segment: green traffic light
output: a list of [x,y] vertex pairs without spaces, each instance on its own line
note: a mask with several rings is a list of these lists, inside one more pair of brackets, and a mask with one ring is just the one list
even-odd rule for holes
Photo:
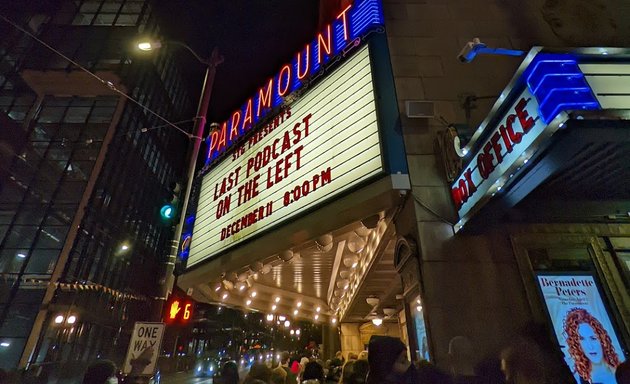
[[168,204],[166,205],[165,205],[161,208],[160,213],[163,218],[169,220],[173,218],[174,216],[174,209],[172,205]]

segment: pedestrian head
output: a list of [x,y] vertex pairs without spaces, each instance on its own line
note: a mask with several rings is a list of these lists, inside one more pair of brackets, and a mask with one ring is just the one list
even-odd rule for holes
[[290,353],[287,351],[283,351],[280,355],[280,363],[283,364],[287,364],[289,361],[290,357]]
[[238,367],[235,361],[226,361],[222,368],[221,373],[222,383],[229,384],[237,384],[240,382],[239,378]]
[[303,376],[303,381],[310,380],[318,380],[320,384],[324,382],[324,371],[322,366],[318,362],[312,361],[314,362],[309,362],[305,364]]
[[84,375],[82,383],[85,384],[113,384],[118,383],[118,379],[116,376],[116,365],[112,361],[108,360],[98,360],[89,365]]
[[343,370],[341,384],[365,384],[367,378],[369,367],[368,361],[366,359],[360,360],[350,361],[344,366]]
[[254,380],[261,380],[267,383],[271,380],[271,370],[266,364],[259,362],[255,362],[251,367],[249,372],[247,376],[247,382],[251,382]]
[[400,339],[388,336],[372,336],[369,343],[368,350],[369,374],[368,383],[382,383],[390,380],[391,377],[401,376],[405,374],[412,364],[407,360],[406,347]]
[[274,384],[285,384],[286,380],[287,374],[281,367],[280,369],[276,369],[272,370],[271,383]]
[[630,384],[630,360],[626,360],[618,365],[615,372],[615,376],[617,384]]
[[473,375],[476,355],[471,341],[466,336],[455,336],[450,341],[448,351],[450,362],[451,374],[455,376],[462,375]]
[[519,340],[506,348],[501,353],[501,370],[503,371],[507,383],[540,383],[544,381],[545,377],[545,362],[540,348],[534,343],[528,340]]
[[295,375],[298,375],[300,372],[301,371],[300,364],[298,361],[293,361],[291,364],[290,368],[291,372]]

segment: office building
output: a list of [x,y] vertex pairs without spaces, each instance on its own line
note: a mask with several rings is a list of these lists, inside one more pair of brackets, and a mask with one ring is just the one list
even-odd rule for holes
[[[148,320],[156,301],[162,268],[173,233],[172,226],[160,220],[159,207],[168,199],[172,184],[183,180],[188,138],[155,116],[150,110],[171,122],[188,121],[181,128],[191,131],[194,106],[181,76],[181,64],[174,59],[173,51],[163,49],[150,56],[139,57],[133,50],[134,39],[141,33],[160,37],[160,26],[150,2],[142,0],[60,0],[42,3],[19,2],[4,8],[2,15],[60,52],[54,52],[6,21],[1,21],[0,66],[1,158],[0,203],[0,369],[28,368],[52,381],[75,378],[93,358],[111,358],[119,364],[125,355],[131,327],[136,320]],[[62,57],[61,53],[89,71],[90,75]],[[139,102],[144,108],[121,95],[120,91]]]

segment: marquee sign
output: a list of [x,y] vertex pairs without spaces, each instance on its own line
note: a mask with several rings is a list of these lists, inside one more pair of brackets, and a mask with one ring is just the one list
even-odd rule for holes
[[345,50],[356,46],[360,43],[360,39],[372,30],[383,25],[383,15],[380,0],[356,0],[350,5],[341,11],[338,16],[317,35],[315,39],[298,52],[289,63],[284,64],[279,72],[264,83],[253,96],[248,99],[243,106],[233,112],[229,118],[221,124],[219,129],[211,133],[207,141],[208,149],[206,161],[206,166],[240,143],[245,135],[250,131],[263,119],[273,112],[275,108],[281,105],[285,97],[304,87],[306,80],[316,74],[328,63],[334,59],[346,54]]
[[232,151],[230,155],[214,166],[203,178],[188,261],[189,267],[291,219],[310,208],[332,198],[382,172],[383,168],[377,121],[369,48],[365,46],[290,106],[284,108],[271,120]]

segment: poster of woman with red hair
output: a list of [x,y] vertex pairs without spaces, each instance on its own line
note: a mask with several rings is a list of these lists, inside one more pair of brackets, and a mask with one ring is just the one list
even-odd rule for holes
[[572,371],[578,383],[600,384],[615,384],[615,369],[625,358],[624,353],[601,296],[594,277],[589,275],[556,275],[540,274],[537,279],[551,319],[556,337],[565,356],[565,360]]

